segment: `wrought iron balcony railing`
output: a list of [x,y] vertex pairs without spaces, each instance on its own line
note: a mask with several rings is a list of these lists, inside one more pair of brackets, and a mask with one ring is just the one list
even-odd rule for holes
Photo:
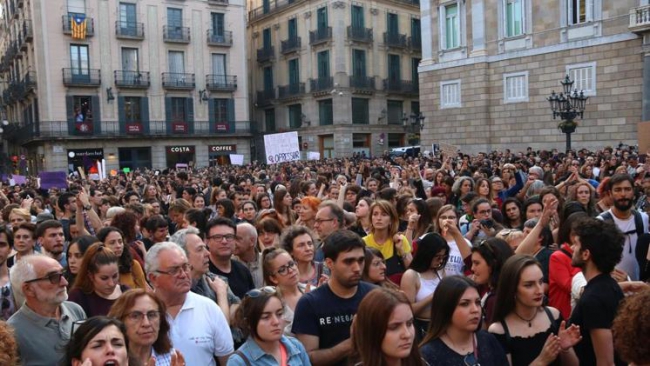
[[144,39],[144,23],[133,22],[115,21],[115,33],[117,38],[130,39],[135,39],[140,40]]
[[190,33],[190,28],[181,26],[174,26],[164,25],[163,28],[163,41],[171,43],[190,43],[191,39]]
[[70,68],[63,68],[62,71],[63,77],[63,81],[64,85],[68,86],[85,87],[97,87],[101,85],[101,69],[92,69]]
[[150,73],[146,71],[117,70],[114,70],[114,81],[116,86],[123,88],[145,89],[149,88],[151,83],[150,77]]
[[217,32],[213,29],[208,29],[207,34],[207,41],[208,45],[217,46],[222,46],[229,47],[233,45],[232,31]]
[[217,92],[221,91],[226,92],[231,92],[237,89],[237,75],[224,75],[210,74],[206,76],[206,89]]
[[195,88],[195,74],[189,73],[179,73],[164,72],[162,75],[162,84],[163,88],[170,89],[177,89],[190,90]]

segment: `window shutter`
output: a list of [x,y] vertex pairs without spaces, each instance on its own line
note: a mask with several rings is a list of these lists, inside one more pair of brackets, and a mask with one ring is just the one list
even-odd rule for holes
[[74,97],[69,95],[65,96],[66,102],[67,119],[68,123],[68,131],[69,135],[73,135],[76,134],[75,122],[75,118],[74,113],[75,113],[74,106]]
[[228,131],[232,133],[234,133],[236,128],[235,113],[235,102],[233,98],[227,100],[227,109],[228,127],[229,125]]
[[212,134],[217,132],[216,125],[217,122],[215,116],[216,110],[215,112],[215,107],[216,99],[214,98],[210,98],[208,102],[208,111],[209,133]]
[[120,134],[126,134],[127,128],[126,130],[126,126],[127,120],[126,122],[125,103],[125,98],[121,96],[117,96],[118,112],[118,118],[119,130]]
[[165,97],[165,122],[167,133],[168,134],[172,134],[172,120],[171,122],[172,116],[172,98],[167,97],[166,99]]
[[97,135],[101,134],[101,116],[100,103],[99,96],[92,96],[92,103],[93,125],[93,135]]
[[193,102],[193,98],[185,98],[186,112],[186,121],[188,125],[188,130],[190,134],[194,134],[194,115]]
[[148,97],[142,97],[141,100],[141,117],[142,121],[141,121],[143,128],[143,133],[144,135],[148,135],[150,130],[149,110]]

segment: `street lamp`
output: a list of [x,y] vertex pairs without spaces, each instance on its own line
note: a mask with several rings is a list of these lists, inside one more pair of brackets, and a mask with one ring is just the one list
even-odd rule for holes
[[582,120],[588,97],[585,96],[583,91],[578,92],[577,88],[572,90],[574,81],[570,79],[569,75],[566,75],[565,79],[560,82],[563,88],[563,92],[558,95],[553,91],[547,99],[550,105],[552,111],[553,119],[559,117],[561,121],[557,126],[561,131],[566,134],[566,151],[571,150],[571,134],[577,129],[577,122],[573,121],[579,116]]

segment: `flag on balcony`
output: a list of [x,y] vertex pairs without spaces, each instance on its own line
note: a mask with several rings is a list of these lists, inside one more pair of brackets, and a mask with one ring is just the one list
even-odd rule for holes
[[76,14],[71,17],[71,34],[73,39],[85,39],[87,34],[87,20],[84,14]]

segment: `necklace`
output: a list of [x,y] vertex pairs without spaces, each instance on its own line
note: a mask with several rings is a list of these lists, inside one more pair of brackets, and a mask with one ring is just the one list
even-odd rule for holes
[[526,319],[521,316],[515,311],[513,311],[516,316],[522,320],[528,323],[529,328],[532,327],[532,322],[535,318],[537,316],[538,310],[537,308],[534,314],[530,319]]
[[[446,333],[445,334],[446,336],[452,344],[455,349],[462,355],[465,354],[465,350],[468,348],[467,346],[463,347],[462,348],[457,346],[451,337]],[[472,346],[474,346],[474,337],[472,334]],[[472,353],[472,352],[471,350],[466,353],[468,354]],[[474,347],[472,347],[472,350],[473,350]]]

